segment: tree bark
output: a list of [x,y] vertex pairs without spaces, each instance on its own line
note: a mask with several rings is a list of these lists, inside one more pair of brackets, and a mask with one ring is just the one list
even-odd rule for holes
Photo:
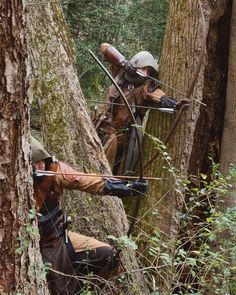
[[0,26],[0,78],[0,150],[1,154],[0,159],[0,195],[1,199],[0,206],[0,222],[1,226],[0,235],[1,276],[0,283],[0,294],[48,294],[42,267],[42,262],[40,257],[37,230],[35,219],[31,219],[28,215],[29,209],[34,206],[32,186],[30,155],[29,132],[29,104],[25,88],[26,74],[25,60],[26,58],[26,45],[25,40],[23,6],[22,1],[18,0],[1,1],[0,8],[1,23]]
[[[168,152],[172,159],[171,163],[179,172],[170,172],[162,166],[168,166],[166,161],[159,159],[155,160],[147,170],[146,174],[165,178],[162,182],[152,183],[149,192],[149,196],[144,205],[144,231],[152,234],[154,228],[160,232],[161,238],[160,244],[165,243],[169,246],[168,252],[173,263],[176,245],[180,229],[181,216],[186,206],[185,192],[181,193],[181,187],[176,186],[176,178],[181,172],[181,177],[192,175],[198,176],[202,173],[209,174],[211,170],[209,158],[209,153],[215,161],[219,160],[219,149],[221,140],[225,93],[227,66],[230,6],[228,1],[223,1],[217,4],[210,1],[199,1],[203,8],[207,33],[206,40],[207,48],[205,60],[203,64],[193,92],[190,98],[191,106],[183,115],[173,135],[168,144]],[[160,63],[160,80],[182,91],[186,92],[196,70],[199,59],[203,34],[203,26],[198,1],[170,1],[169,13]],[[147,125],[147,132],[162,140],[166,137],[174,119],[174,115],[156,113],[151,111]],[[168,268],[163,268],[163,278],[160,283],[163,294],[169,294],[173,291],[171,284],[177,285],[180,278],[176,277],[174,267],[170,264]],[[147,139],[145,155],[153,155],[155,151],[155,145]],[[166,89],[167,95],[180,98],[180,93]],[[207,107],[196,101],[195,99],[206,104]],[[176,187],[180,192],[175,192]]]
[[[221,172],[226,176],[229,172],[230,165],[236,165],[236,152],[235,154],[236,146],[236,126],[235,122],[236,102],[236,91],[235,87],[236,83],[236,71],[235,67],[236,53],[236,4],[234,0],[233,2],[231,19],[230,36],[229,58],[228,65],[228,77],[227,82],[226,105],[224,121],[223,130],[223,134],[221,146],[220,160],[220,164]],[[226,197],[223,204],[221,201],[219,204],[223,210],[236,205],[236,201],[234,196],[231,194]],[[232,183],[233,187],[231,191],[232,193],[236,193],[236,188],[235,183]]]
[[[160,63],[160,80],[185,93],[196,70],[198,64],[201,51],[202,33],[202,20],[199,7],[197,3],[182,1],[170,1],[169,14]],[[157,203],[159,214],[154,221],[150,211],[148,219],[152,224],[154,223],[167,239],[176,238],[178,231],[178,212],[181,212],[184,204],[184,199],[179,195],[174,192],[173,188],[175,184],[171,185],[169,178],[173,179],[173,173],[169,173],[163,166],[167,166],[160,155],[146,170],[148,174],[168,178],[161,183],[152,183],[149,192],[150,199],[151,204],[145,204],[145,208],[153,206]],[[199,76],[195,85],[194,92],[190,97],[191,105],[189,109],[183,113],[181,119],[168,143],[168,152],[172,159],[171,164],[179,170],[183,175],[187,175],[188,166],[193,146],[193,138],[197,120],[199,116],[200,108],[201,104],[191,98],[196,97],[201,103],[203,88],[203,62]],[[147,132],[164,141],[173,122],[176,115],[168,114],[164,114],[151,111],[147,125]],[[145,154],[152,155],[156,152],[155,145],[151,140],[147,140],[145,145],[146,149]],[[168,96],[180,98],[180,94],[174,91],[170,91],[167,87],[165,90]]]
[[[228,71],[226,93],[226,102],[223,126],[223,134],[221,143],[220,158],[220,171],[225,177],[230,174],[230,169],[235,169],[236,161],[235,148],[236,150],[236,127],[235,122],[236,100],[236,91],[235,87],[236,83],[236,72],[235,68],[236,52],[236,36],[235,32],[236,28],[236,2],[232,0],[232,8],[230,32],[229,48]],[[235,280],[236,274],[234,268],[235,263],[229,248],[235,245],[235,232],[233,231],[229,221],[233,214],[227,212],[232,212],[236,207],[236,202],[235,195],[236,189],[235,172],[233,172],[230,182],[231,186],[226,194],[219,195],[217,199],[217,208],[223,215],[227,222],[224,227],[224,230],[218,230],[214,247],[214,251],[220,252],[222,248],[226,250],[223,255],[224,258],[227,263],[227,267],[229,270],[230,276],[224,282],[223,288],[231,294],[235,293]],[[224,273],[224,265],[222,263],[216,271]],[[210,289],[208,294],[215,294]],[[222,289],[222,282],[220,286]],[[228,247],[224,246],[228,244]]]
[[[74,64],[74,55],[73,44],[68,33],[59,4],[52,3],[43,5],[30,6],[28,17],[28,39],[31,46],[30,53],[30,63],[31,71],[29,95],[39,102],[44,141],[48,150],[61,160],[67,162],[79,170],[89,173],[111,173],[101,145],[87,112],[84,98],[81,91]],[[65,209],[74,217],[74,229],[89,236],[94,236],[106,242],[108,234],[118,237],[125,235],[128,228],[128,224],[121,200],[115,197],[99,197],[77,192],[68,193],[64,203]],[[128,288],[133,290],[134,294],[148,294],[148,290],[139,271],[135,271],[130,274],[130,285],[127,281]],[[133,250],[123,250],[123,261],[127,271],[139,269],[134,254]],[[85,50],[84,54],[89,54]]]

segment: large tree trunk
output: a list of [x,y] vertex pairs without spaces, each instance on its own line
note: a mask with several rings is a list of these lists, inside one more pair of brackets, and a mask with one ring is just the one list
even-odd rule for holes
[[[191,106],[183,115],[173,135],[168,144],[168,152],[172,158],[171,164],[179,170],[182,176],[192,174],[198,175],[210,172],[209,152],[215,161],[219,160],[219,147],[221,138],[224,103],[224,89],[227,71],[227,47],[230,9],[227,1],[216,3],[212,7],[208,1],[199,1],[202,5],[205,17],[205,23],[207,31],[207,53],[191,98]],[[198,1],[178,1],[172,0],[170,4],[169,14],[160,64],[160,79],[176,89],[186,92],[196,70],[202,48],[203,28],[203,22],[200,12]],[[158,158],[149,168],[147,172],[149,175],[168,178],[162,182],[152,183],[149,192],[149,197],[144,206],[145,211],[150,210],[145,216],[145,224],[152,225],[144,230],[150,233],[154,226],[161,234],[162,240],[169,245],[169,253],[172,260],[175,253],[175,247],[180,229],[180,222],[183,217],[182,213],[186,206],[184,194],[173,189],[181,189],[176,181],[179,174],[167,171],[163,166],[168,167],[167,162]],[[151,112],[147,126],[147,132],[163,140],[171,127],[174,119],[173,115]],[[161,284],[168,295],[171,291],[171,284],[178,284],[179,277],[174,276],[174,267],[170,263],[167,270],[165,267]],[[145,155],[152,155],[155,151],[155,145],[147,140]],[[167,94],[174,97],[180,97],[179,92],[166,90]],[[206,103],[207,107],[192,99]],[[153,214],[153,210],[158,210],[158,214]]]
[[[236,56],[236,3],[234,0],[232,4],[232,9],[230,35],[228,69],[228,73],[226,99],[226,105],[224,117],[223,133],[221,145],[220,158],[220,169],[223,175],[226,176],[230,173],[230,168],[235,170],[236,160],[236,127],[235,122],[236,100],[236,70],[235,66]],[[235,261],[229,248],[235,246],[235,236],[234,225],[230,225],[230,221],[234,219],[232,212],[235,211],[236,205],[236,200],[235,196],[236,190],[235,172],[234,172],[230,182],[231,186],[227,194],[219,195],[217,201],[217,209],[221,211],[226,221],[221,230],[218,230],[218,233],[215,246],[214,251],[220,252],[225,249],[224,253],[222,255],[227,263],[227,267],[230,277],[226,276],[224,283],[224,287],[231,294],[235,294],[236,286],[235,288],[236,274],[234,269],[235,265]],[[216,270],[223,273],[224,269],[224,264]],[[210,290],[209,294],[215,294]],[[222,284],[219,285],[222,289]]]
[[[221,172],[225,175],[229,174],[229,169],[231,164],[236,165],[236,127],[235,123],[236,101],[236,71],[235,67],[236,55],[236,5],[235,0],[233,3],[231,20],[230,37],[229,59],[228,66],[228,77],[227,84],[226,105],[224,121],[222,142],[221,147],[220,162]],[[236,205],[235,197],[232,194],[227,196],[224,203],[219,203],[226,208]],[[232,192],[236,192],[235,182],[233,187]]]
[[47,294],[47,287],[43,278],[42,263],[39,252],[37,229],[35,222],[35,216],[31,219],[28,215],[30,208],[34,207],[32,185],[30,158],[29,129],[29,104],[26,94],[25,80],[26,76],[25,57],[26,59],[26,49],[24,35],[23,6],[22,1],[2,1],[0,7],[1,27],[0,84],[0,149],[1,153],[0,160],[0,196],[1,200],[0,221],[1,228],[0,233],[1,278],[0,283],[0,292],[2,295],[7,294],[40,294],[42,295]]
[[[170,1],[169,14],[160,63],[160,79],[169,85],[186,93],[189,84],[196,70],[198,64],[201,51],[202,33],[202,20],[197,3],[191,5],[185,1]],[[182,171],[183,175],[186,175],[188,164],[192,150],[193,136],[197,119],[199,115],[200,105],[197,101],[191,100],[191,105],[188,111],[184,112],[181,119],[168,143],[168,152],[172,158],[172,164],[178,169]],[[177,211],[182,210],[183,203],[183,199],[177,200],[176,195],[172,192],[165,197],[158,206],[160,207],[162,217],[168,217],[158,221],[158,226],[169,238],[173,233],[174,237],[178,231],[178,221],[176,218]],[[176,115],[168,114],[152,111],[150,114],[146,129],[148,133],[152,134],[164,141],[167,134],[174,120]],[[156,175],[169,178],[171,174],[163,169],[163,165],[167,166],[160,155],[147,169],[149,175]],[[163,186],[158,183],[153,183],[150,192],[153,204],[167,192],[170,188],[168,179]],[[195,85],[194,94],[190,97],[197,97],[200,102],[202,100],[203,82],[202,76],[204,63],[202,62],[201,72]],[[155,144],[149,141],[146,144],[146,155],[152,155],[155,153]],[[180,98],[180,94],[165,88],[167,95]],[[191,30],[188,28],[191,22]],[[178,30],[172,29],[178,27]],[[158,186],[158,192],[155,191]]]
[[[111,173],[101,145],[86,110],[85,102],[80,87],[74,65],[73,45],[68,34],[60,6],[54,3],[30,7],[28,18],[28,35],[32,50],[30,53],[32,74],[31,79],[30,96],[35,98],[39,104],[43,131],[43,137],[47,147],[50,152],[56,155],[58,159],[63,160],[78,168],[80,171],[111,174]],[[125,235],[127,231],[128,224],[122,203],[117,197],[98,197],[79,192],[73,192],[68,194],[64,204],[66,208],[74,218],[74,229],[78,230],[82,233],[106,241],[108,233],[118,237]],[[134,294],[148,294],[148,291],[139,272],[134,271],[130,275],[130,283],[129,288],[133,289]],[[132,250],[123,250],[124,257],[123,261],[127,270],[138,269],[135,257]]]

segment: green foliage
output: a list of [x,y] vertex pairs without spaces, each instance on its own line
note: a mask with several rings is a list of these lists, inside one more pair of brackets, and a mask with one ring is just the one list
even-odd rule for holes
[[126,236],[124,236],[117,238],[114,236],[110,235],[106,237],[110,239],[117,244],[120,249],[130,248],[134,250],[138,249],[137,248],[137,246],[135,242],[136,241],[134,241],[130,238]]
[[21,254],[29,247],[30,238],[26,238],[27,234],[29,236],[37,236],[38,234],[38,229],[35,223],[36,215],[37,214],[35,209],[30,209],[28,215],[28,222],[25,226],[25,236],[19,236],[17,239],[18,242],[19,240],[19,246],[16,250],[16,253]]
[[42,266],[38,273],[38,274],[41,278],[45,278],[48,272],[52,266],[53,265],[49,262],[44,262]]
[[[184,178],[179,171],[175,168],[164,144],[159,140],[148,135],[155,142],[156,148],[160,153],[166,164],[165,168],[170,172],[171,177],[175,182],[175,192],[183,197],[185,205],[184,209],[176,215],[176,219],[179,223],[179,231],[177,240],[174,245],[171,239],[168,245],[163,239],[161,233],[155,230],[151,236],[145,235],[146,239],[143,240],[144,233],[138,237],[137,241],[142,250],[140,257],[140,263],[144,270],[146,265],[146,275],[153,286],[158,286],[158,282],[159,278],[165,277],[168,271],[168,282],[165,283],[170,286],[171,294],[217,294],[221,295],[230,294],[236,294],[235,283],[236,277],[236,206],[228,209],[224,212],[219,211],[217,205],[228,195],[232,187],[231,183],[235,178],[235,167],[231,167],[231,174],[225,177],[219,172],[219,165],[212,161],[212,172],[210,176],[200,172],[199,176],[193,176],[188,178]],[[159,212],[153,208],[154,216]],[[153,279],[157,281],[154,284]]]
[[24,254],[22,253],[28,248],[29,244],[29,240],[25,240],[24,238],[18,238],[16,239],[20,242],[20,246],[16,249],[16,253],[20,254]]
[[66,6],[65,11],[66,17],[71,30],[72,35],[75,41],[77,56],[77,66],[80,79],[80,83],[86,98],[100,100],[104,98],[105,89],[110,82],[105,80],[105,78],[101,71],[90,56],[87,50],[90,49],[97,54],[101,43],[105,42],[113,45],[128,59],[141,50],[150,50],[154,56],[158,57],[160,53],[164,30],[168,4],[168,0],[162,0],[158,1],[152,0],[121,1],[117,0],[110,1],[102,0],[104,1],[95,0],[91,1],[81,0],[73,0]]
[[83,282],[83,287],[79,294],[84,295],[93,295],[101,293],[99,292],[100,290],[96,288],[95,288],[94,284],[93,284],[89,281],[85,280],[81,280],[82,284]]
[[128,23],[132,24],[132,31],[135,36],[134,43],[134,48],[137,50],[147,50],[154,54],[158,56],[160,55],[163,37],[166,20],[166,16],[168,11],[168,0],[160,1],[147,0],[145,1],[136,0],[132,2],[128,19]]

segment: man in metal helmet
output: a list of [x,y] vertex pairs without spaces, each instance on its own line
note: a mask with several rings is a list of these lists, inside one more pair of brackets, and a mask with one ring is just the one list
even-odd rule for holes
[[[159,87],[155,79],[158,73],[158,65],[152,54],[147,51],[142,51],[133,56],[130,60],[126,60],[124,56],[119,53],[114,47],[107,43],[102,43],[100,50],[106,60],[112,64],[112,73],[117,83],[121,89],[131,107],[133,113],[138,124],[142,125],[143,120],[148,107],[155,106],[164,109],[178,110],[187,100],[178,101],[173,98],[167,97],[163,91]],[[108,90],[104,107],[102,111],[99,115],[95,115],[93,121],[95,127],[104,147],[107,158],[113,170],[113,174],[125,174],[135,170],[139,159],[137,144],[137,136],[135,135],[134,128],[131,128],[131,116],[128,109],[124,103],[122,98],[114,85],[111,85]],[[140,139],[142,139],[142,132],[139,132]]]
[[[129,62],[126,63],[125,77],[130,83],[134,83],[136,85],[142,85],[146,80],[145,74],[151,76],[156,79],[158,71],[158,66],[156,61],[152,55],[152,54],[147,51],[141,51],[131,58]],[[143,72],[143,77],[139,74],[137,74],[137,68],[139,71],[139,73]]]
[[[82,287],[80,282],[72,277],[76,275],[83,276],[92,273],[107,279],[113,273],[118,273],[120,265],[119,256],[116,249],[107,244],[90,237],[85,236],[75,232],[67,231],[68,221],[63,215],[63,211],[60,205],[60,199],[64,189],[73,189],[100,195],[113,195],[121,198],[125,196],[130,196],[137,193],[144,194],[147,188],[147,182],[143,181],[127,182],[112,178],[105,178],[95,175],[93,176],[84,174],[74,169],[66,164],[54,159],[44,148],[39,141],[31,137],[34,189],[34,194],[37,210],[40,214],[39,222],[40,242],[40,247],[43,260],[50,263],[53,270],[48,272],[47,277],[51,294],[69,295],[78,294]],[[61,276],[60,272],[66,274]]]
[[152,67],[152,68],[157,74],[158,70],[158,66],[156,61],[152,55],[152,54],[147,51],[141,51],[135,55],[130,59],[130,63],[131,63],[133,67],[137,68]]
[[32,155],[32,162],[35,163],[39,162],[40,161],[44,160],[48,158],[51,158],[51,155],[45,150],[40,142],[33,137],[31,137],[31,141]]

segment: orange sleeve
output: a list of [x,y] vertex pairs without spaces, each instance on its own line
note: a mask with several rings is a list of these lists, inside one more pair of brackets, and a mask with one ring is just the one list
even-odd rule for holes
[[61,162],[58,162],[58,168],[57,172],[62,173],[55,176],[55,190],[58,192],[62,190],[63,188],[70,189],[80,190],[81,191],[93,194],[101,194],[103,193],[105,181],[102,177],[94,175],[95,176],[85,176],[84,177],[84,173],[78,171],[66,164]]

